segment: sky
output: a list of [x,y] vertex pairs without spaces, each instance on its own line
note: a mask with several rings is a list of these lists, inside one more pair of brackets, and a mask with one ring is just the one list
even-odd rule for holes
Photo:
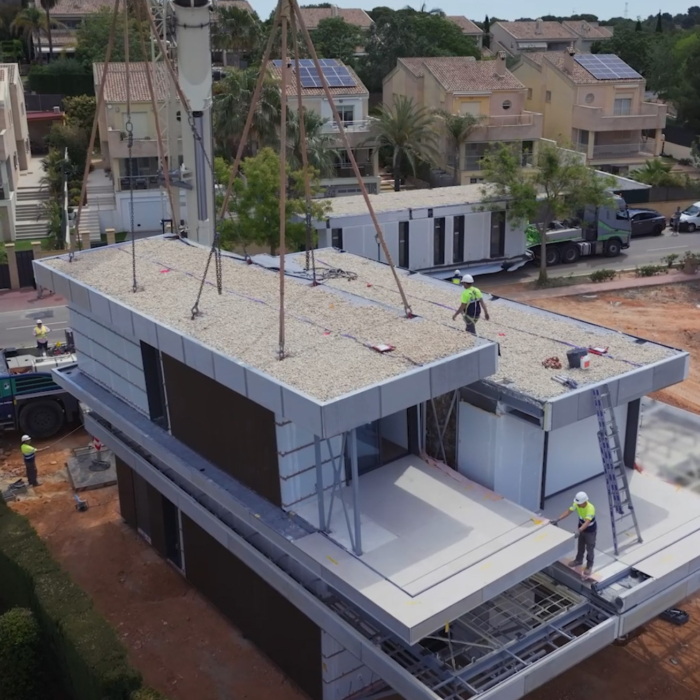
[[[482,21],[487,10],[489,15],[504,19],[516,19],[522,17],[536,17],[549,14],[558,15],[583,13],[596,14],[601,20],[616,16],[624,16],[625,8],[625,0],[567,0],[532,0],[528,3],[524,3],[520,0],[491,0],[487,3],[468,5],[462,0],[435,0],[427,3],[428,9],[440,8],[448,15],[465,15],[473,20]],[[638,15],[644,18],[661,10],[673,14],[685,12],[689,6],[698,4],[697,0],[667,0],[661,4],[656,0],[631,0],[629,4],[628,16],[634,20]],[[358,7],[368,10],[380,5],[399,9],[409,4],[418,9],[422,3],[418,0],[411,2],[407,0],[334,0],[341,7]],[[276,5],[275,0],[249,0],[261,18],[267,18]],[[313,2],[321,2],[325,0],[300,0],[301,5]]]

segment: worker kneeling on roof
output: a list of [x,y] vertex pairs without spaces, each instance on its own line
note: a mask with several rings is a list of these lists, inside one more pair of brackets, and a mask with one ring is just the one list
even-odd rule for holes
[[470,275],[466,274],[461,279],[463,290],[461,294],[461,303],[459,308],[453,316],[454,321],[460,313],[464,316],[466,331],[472,334],[476,335],[476,324],[483,310],[485,320],[489,321],[489,314],[484,301],[480,290],[474,286],[474,278]]
[[568,564],[571,568],[583,565],[584,550],[586,555],[586,567],[583,575],[591,575],[594,561],[594,551],[596,542],[597,526],[594,506],[590,502],[586,493],[582,491],[576,494],[572,506],[551,523],[555,524],[569,516],[572,512],[576,511],[578,515],[578,525],[576,533],[578,540],[578,548],[576,558]]

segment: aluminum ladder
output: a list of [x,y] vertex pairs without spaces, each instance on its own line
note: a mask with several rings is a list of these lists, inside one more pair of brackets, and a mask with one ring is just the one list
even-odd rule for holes
[[604,385],[600,388],[593,388],[593,397],[599,428],[597,435],[603,463],[611,520],[611,528],[615,555],[619,555],[618,527],[622,527],[622,532],[629,529],[632,524],[636,532],[638,543],[643,541],[631,497],[617,424],[612,406],[608,385]]

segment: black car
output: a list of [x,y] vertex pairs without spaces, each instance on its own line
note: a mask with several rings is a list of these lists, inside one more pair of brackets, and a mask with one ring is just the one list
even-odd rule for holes
[[[666,218],[656,210],[648,209],[630,209],[625,212],[631,221],[631,236],[649,235],[662,235],[667,226]],[[617,217],[625,216],[623,212],[620,212]]]

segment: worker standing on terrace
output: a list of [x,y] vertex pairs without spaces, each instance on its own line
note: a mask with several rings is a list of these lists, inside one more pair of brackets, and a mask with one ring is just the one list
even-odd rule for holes
[[463,289],[461,296],[461,303],[459,308],[452,317],[454,321],[460,313],[464,318],[467,332],[476,335],[476,324],[483,310],[485,320],[489,321],[489,314],[484,301],[480,290],[474,286],[474,280],[471,275],[467,274],[461,278],[461,282]]
[[581,491],[576,494],[571,507],[552,522],[553,525],[568,517],[572,512],[576,511],[578,515],[578,526],[576,534],[578,541],[577,557],[568,564],[571,568],[583,565],[584,550],[586,555],[586,567],[584,571],[584,576],[589,576],[592,572],[594,560],[594,551],[596,542],[597,526],[594,505],[588,500],[588,496],[585,492]]

